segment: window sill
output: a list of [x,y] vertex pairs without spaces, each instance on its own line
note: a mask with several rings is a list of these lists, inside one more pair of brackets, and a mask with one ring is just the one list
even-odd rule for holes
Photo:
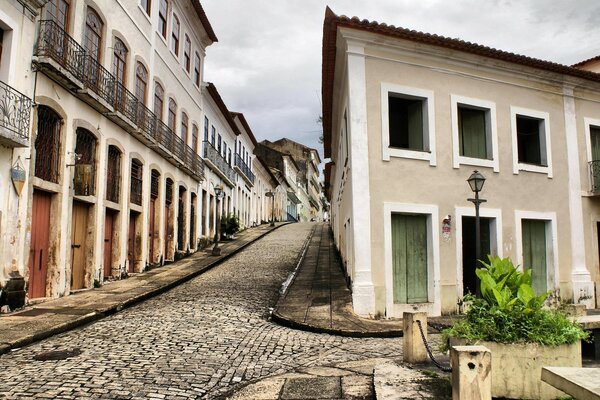
[[435,166],[435,159],[432,152],[428,151],[424,151],[404,149],[388,147],[387,149],[384,149],[383,160],[385,161],[389,161],[391,157],[400,158],[404,158],[420,160],[429,161],[431,166]]
[[550,166],[533,165],[533,164],[518,163],[517,166],[516,171],[513,173],[518,174],[520,170],[521,171],[531,172],[543,174],[547,174],[548,178],[552,178],[552,171]]
[[457,170],[461,165],[465,165],[483,167],[492,168],[494,172],[499,172],[499,164],[497,160],[483,159],[468,157],[462,156],[458,156],[457,161],[454,166]]

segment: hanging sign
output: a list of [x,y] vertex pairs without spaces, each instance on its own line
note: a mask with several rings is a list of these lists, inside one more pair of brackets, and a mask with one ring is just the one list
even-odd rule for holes
[[19,157],[16,162],[11,169],[11,179],[16,192],[19,197],[25,183],[26,175],[25,170],[22,165]]

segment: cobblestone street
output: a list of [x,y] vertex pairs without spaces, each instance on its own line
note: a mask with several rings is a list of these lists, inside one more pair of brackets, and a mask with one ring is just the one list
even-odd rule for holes
[[[162,399],[213,398],[253,380],[307,366],[317,366],[378,357],[401,357],[401,339],[369,339],[347,338],[299,331],[279,326],[267,320],[269,308],[273,306],[280,286],[294,268],[303,245],[314,225],[306,223],[287,225],[268,235],[214,269],[183,285],[134,307],[92,324],[10,353],[0,357],[0,398],[158,398]],[[80,349],[81,354],[65,360],[35,361],[34,356],[48,351]]]

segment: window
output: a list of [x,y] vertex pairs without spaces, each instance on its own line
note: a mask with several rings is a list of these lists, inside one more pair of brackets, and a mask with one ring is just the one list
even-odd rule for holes
[[187,145],[188,133],[188,117],[186,113],[182,113],[181,122],[181,137],[184,143]]
[[172,133],[176,133],[176,120],[177,106],[175,102],[172,98],[169,99],[168,116],[168,121],[167,125],[170,129]]
[[161,85],[157,82],[155,82],[154,93],[154,113],[161,121],[163,118],[163,110],[164,94],[164,90]]
[[215,144],[216,130],[214,126],[212,126],[211,129],[211,143],[213,146],[213,148]]
[[[142,206],[142,191],[143,185],[142,178],[143,166],[140,160],[136,159],[132,159],[131,164],[130,177],[131,181],[130,186],[130,202]],[[154,174],[155,169],[151,172]]]
[[93,59],[100,60],[101,52],[101,48],[103,24],[102,20],[99,16],[92,8],[88,7],[86,20],[85,41],[85,49],[88,53]]
[[189,35],[185,35],[184,54],[184,62],[185,68],[188,73],[190,72],[191,64],[191,42],[188,36]]
[[231,167],[232,160],[231,162],[232,158],[232,153],[231,149],[229,149],[228,154],[228,163]]
[[198,153],[198,126],[195,124],[193,124],[192,131],[192,147],[194,151],[194,152]]
[[180,55],[179,54],[179,49],[180,27],[180,23],[178,17],[174,14],[173,13],[172,26],[171,47],[171,49],[176,56]]
[[158,32],[166,39],[167,37],[167,25],[168,1],[166,0],[160,0],[159,7]]
[[75,195],[87,196],[95,194],[95,183],[96,145],[96,139],[88,130],[79,127],[76,132],[76,138],[75,155],[76,153],[74,172],[74,189]]
[[194,66],[194,79],[195,85],[199,87],[200,85],[200,57],[198,53],[196,51],[195,55]]
[[520,170],[547,174],[548,178],[552,178],[551,148],[550,144],[549,113],[524,109],[515,107],[511,107],[511,123],[513,146],[513,173],[518,174]]
[[587,151],[587,159],[589,167],[589,175],[591,192],[596,193],[600,192],[600,119],[594,119],[586,117],[584,119],[586,145]]
[[148,16],[151,16],[151,0],[141,0],[140,3],[141,8],[145,11]]
[[148,74],[146,69],[142,63],[138,62],[136,65],[136,74],[135,93],[138,100],[144,104],[146,103],[147,83]]
[[120,188],[120,165],[121,153],[119,149],[113,145],[108,146],[107,170],[106,183],[106,200],[108,200],[117,203],[119,202]]
[[59,178],[60,142],[60,133],[62,122],[60,116],[47,106],[39,105],[37,109],[37,133],[35,143],[35,176],[41,179],[52,182],[57,183]]
[[219,154],[221,154],[222,145],[222,141],[221,134],[218,134],[217,151],[218,149]]
[[51,0],[45,4],[43,11],[43,19],[47,20],[51,20],[57,23],[62,30],[68,31],[69,10],[70,2],[66,0]]
[[118,83],[125,84],[126,60],[128,51],[123,42],[119,39],[115,38],[113,49],[113,74],[116,78]]
[[461,164],[488,167],[494,168],[495,173],[499,171],[496,119],[495,103],[487,101],[451,95],[451,105],[453,156],[453,168],[459,168]]
[[[382,160],[389,161],[390,157],[398,157],[428,160],[431,166],[436,164],[435,151],[434,118],[433,106],[434,100],[432,91],[406,87],[382,82],[381,87],[382,129]],[[350,132],[346,131],[343,140],[347,143]],[[342,150],[348,151],[348,143],[347,148]]]
[[223,157],[225,158],[227,154],[227,146],[226,142],[223,142]]
[[204,121],[204,141],[208,141],[208,140],[209,122],[208,117],[205,116]]

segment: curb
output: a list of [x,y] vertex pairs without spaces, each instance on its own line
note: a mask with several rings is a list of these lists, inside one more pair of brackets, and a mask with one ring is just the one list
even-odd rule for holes
[[[27,336],[10,343],[0,343],[0,355],[7,353],[14,349],[20,348],[53,336],[107,317],[141,302],[168,291],[182,284],[187,282],[219,265],[250,245],[261,239],[267,235],[286,225],[290,224],[290,222],[285,222],[265,232],[241,246],[231,253],[224,255],[207,265],[176,280],[126,300],[102,311],[97,310],[70,321],[54,326],[44,331]],[[182,261],[192,261],[183,259]]]

